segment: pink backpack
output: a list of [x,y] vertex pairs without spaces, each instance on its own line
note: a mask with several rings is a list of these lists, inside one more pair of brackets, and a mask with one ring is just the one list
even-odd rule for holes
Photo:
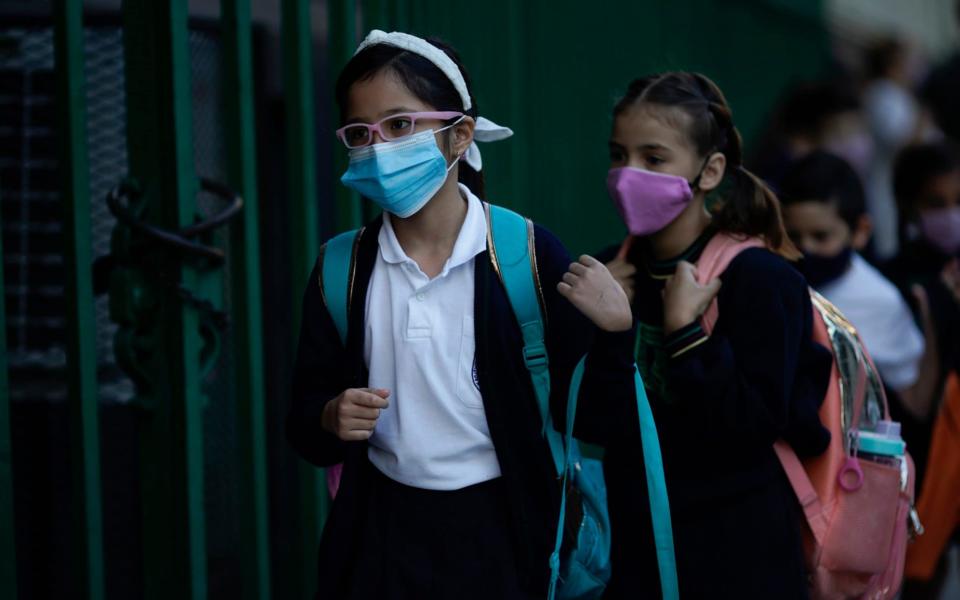
[[[777,441],[774,447],[805,514],[806,526],[803,532],[805,555],[810,576],[810,594],[816,600],[858,598],[881,600],[895,597],[901,585],[908,537],[908,519],[921,532],[914,508],[914,466],[908,454],[904,453],[899,468],[857,456],[860,434],[890,419],[885,393],[875,367],[854,328],[832,304],[812,290],[814,340],[832,351],[834,360],[828,389],[819,414],[832,436],[828,449],[821,456],[801,460],[785,441]],[[720,233],[709,242],[697,263],[697,279],[702,284],[717,278],[737,255],[748,248],[766,247],[762,239],[740,238]],[[715,298],[701,319],[705,332],[711,332],[719,317],[718,303]]]

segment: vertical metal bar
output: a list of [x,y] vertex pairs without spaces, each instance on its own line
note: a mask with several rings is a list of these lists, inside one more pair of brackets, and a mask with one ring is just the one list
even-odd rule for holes
[[284,88],[286,116],[288,179],[292,227],[294,289],[298,291],[294,306],[299,309],[299,292],[304,284],[319,250],[317,197],[313,75],[311,58],[312,50],[309,4],[307,0],[283,0],[282,15],[284,70]]
[[0,226],[0,488],[7,491],[0,495],[0,595],[6,598],[17,598],[15,533],[12,442],[10,434],[10,399],[9,395],[6,346],[5,295],[5,289],[3,273],[2,226]]
[[74,566],[83,596],[92,599],[104,598],[104,579],[99,439],[95,320],[93,304],[90,210],[86,141],[85,94],[83,72],[83,42],[82,3],[65,0],[55,2],[55,36],[56,102],[59,138],[58,157],[63,207],[67,311],[67,368],[68,372],[73,483]]
[[224,58],[225,118],[227,137],[229,183],[244,199],[243,217],[231,225],[231,254],[230,259],[234,332],[237,351],[236,377],[241,513],[242,592],[244,599],[270,599],[270,580],[265,418],[264,371],[261,289],[259,251],[258,218],[250,0],[224,0],[221,6]]
[[[329,37],[329,54],[328,59],[329,71],[335,78],[352,56],[358,44],[357,35],[357,5],[355,0],[330,0],[326,3],[328,7]],[[332,189],[328,190],[335,202],[337,231],[342,231],[359,227],[363,221],[363,211],[359,195],[340,184],[339,175],[348,167],[347,155],[339,146],[334,153],[334,177],[332,182]],[[328,117],[333,130],[339,127],[338,115],[334,113]]]
[[[315,134],[311,30],[308,0],[282,0],[282,26],[284,69],[288,178],[288,195],[290,206],[294,332],[299,332],[301,294],[319,250],[319,226],[317,198]],[[297,566],[296,580],[289,583],[296,588],[287,594],[292,598],[311,599],[316,583],[316,553],[326,514],[328,500],[322,471],[302,461],[299,465],[300,517],[295,559]]]
[[[154,331],[156,337],[144,366],[149,382],[137,391],[148,410],[140,427],[142,484],[145,598],[205,599],[207,586],[204,507],[203,452],[203,401],[200,388],[200,343],[197,312],[180,301],[176,294],[177,284],[193,291],[202,279],[195,267],[179,261],[169,252],[163,255],[159,272],[146,274],[156,285],[156,298],[144,299],[155,306]],[[145,204],[144,220],[162,228],[178,229],[194,222],[197,185],[193,153],[187,0],[124,0],[125,71],[127,88],[128,146],[130,172],[143,188]]]

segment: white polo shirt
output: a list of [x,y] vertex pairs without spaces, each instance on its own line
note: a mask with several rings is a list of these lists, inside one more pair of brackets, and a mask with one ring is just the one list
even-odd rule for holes
[[850,269],[838,279],[823,286],[818,291],[831,302],[836,305],[857,329],[881,376],[889,386],[898,391],[908,388],[916,382],[919,372],[919,363],[925,348],[924,339],[905,301],[895,286],[858,254],[853,253]]
[[381,413],[370,441],[369,459],[383,474],[407,486],[436,490],[454,490],[499,477],[500,468],[491,439],[476,374],[474,324],[474,267],[476,257],[486,249],[487,227],[483,203],[462,184],[459,188],[469,207],[451,255],[439,275],[431,280],[402,249],[386,213],[379,235],[379,250],[370,281],[366,305],[366,325],[364,355],[369,372],[369,387],[390,389],[390,406]]

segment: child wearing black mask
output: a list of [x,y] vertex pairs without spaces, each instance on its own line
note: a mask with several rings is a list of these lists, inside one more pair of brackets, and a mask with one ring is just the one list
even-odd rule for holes
[[902,289],[922,287],[929,301],[927,313],[931,316],[936,332],[938,359],[936,381],[931,392],[906,415],[901,416],[905,433],[916,432],[912,452],[917,465],[917,490],[921,489],[922,479],[928,465],[926,459],[930,436],[947,375],[960,367],[960,267],[957,260],[960,255],[960,151],[947,141],[908,147],[899,154],[894,169],[894,189],[899,209],[901,228],[901,253],[886,266],[886,274]]
[[[838,307],[857,328],[887,386],[902,404],[914,408],[932,394],[936,376],[935,343],[925,350],[925,341],[900,291],[858,253],[866,247],[871,235],[871,222],[867,214],[863,188],[856,172],[842,158],[818,150],[793,163],[782,180],[780,194],[788,233],[804,255],[798,266],[810,285]],[[926,303],[921,290],[918,302]]]

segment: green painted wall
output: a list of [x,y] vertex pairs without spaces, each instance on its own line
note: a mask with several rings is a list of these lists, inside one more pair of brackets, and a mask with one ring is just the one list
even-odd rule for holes
[[363,4],[362,28],[396,28],[426,36],[437,36],[453,44],[460,52],[473,79],[474,91],[481,114],[514,129],[516,135],[508,141],[482,145],[489,200],[518,209],[557,232],[573,252],[593,251],[619,237],[624,232],[604,190],[611,108],[632,77],[671,69],[700,70],[718,82],[733,107],[735,120],[749,144],[787,82],[816,75],[828,59],[828,39],[823,26],[821,0],[731,0],[548,2],[544,0],[487,0],[478,3],[368,0]]

